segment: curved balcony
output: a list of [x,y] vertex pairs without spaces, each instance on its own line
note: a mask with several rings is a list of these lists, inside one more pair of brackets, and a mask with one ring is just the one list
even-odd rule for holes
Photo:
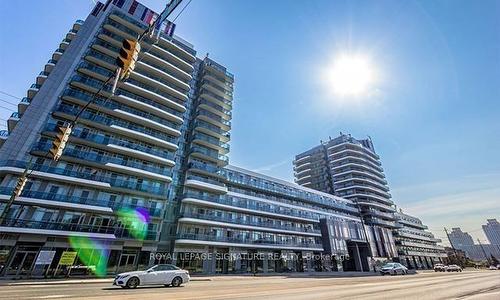
[[247,237],[237,235],[232,237],[226,237],[211,235],[207,235],[184,233],[177,234],[176,244],[191,244],[214,245],[222,245],[246,248],[258,248],[281,249],[300,250],[323,251],[323,245],[312,242],[308,243],[304,243],[289,241],[282,241],[262,238],[260,239],[254,239]]
[[333,160],[341,158],[345,156],[351,156],[348,154],[353,154],[363,156],[361,157],[366,158],[376,165],[381,167],[381,165],[380,161],[369,154],[365,151],[359,151],[354,149],[350,149],[348,148],[343,150],[332,153],[331,152],[328,156]]
[[[96,115],[95,113],[86,110],[81,113],[80,118],[84,120],[80,121],[90,124],[100,124],[108,126],[109,130],[117,132],[124,135],[131,134],[136,138],[143,138],[156,145],[160,145],[173,150],[178,150],[177,139],[163,133],[147,128],[146,127],[118,119],[100,115]],[[80,108],[70,107],[61,103],[57,109],[56,112],[64,113],[70,116],[69,119],[79,114]]]
[[387,182],[383,173],[379,172],[368,166],[353,163],[349,163],[344,165],[336,167],[331,167],[334,177],[338,177],[347,175],[356,174],[361,174],[362,176],[369,177],[382,183],[387,184]]
[[336,192],[349,191],[355,194],[366,194],[378,196],[384,198],[391,198],[391,194],[385,191],[378,189],[379,188],[374,188],[368,185],[358,185],[354,184],[352,185],[348,185],[344,184],[339,187],[339,185],[334,185],[335,190]]
[[125,104],[126,105],[152,113],[178,124],[183,124],[183,113],[182,113],[162,104],[140,96],[134,94],[124,90],[118,90],[114,99]]
[[[126,180],[111,176],[99,175],[91,173],[85,172],[74,171],[63,168],[52,167],[35,163],[30,166],[32,170],[50,174],[60,175],[78,179],[78,181],[87,180],[97,184],[104,183],[103,187],[107,184],[112,187],[129,190],[130,192],[137,191],[149,194],[153,194],[156,197],[160,195],[166,195],[167,191],[167,185],[162,182],[158,182],[143,180],[140,181],[136,180]],[[19,168],[21,171],[27,167],[27,162],[11,160],[0,161],[0,167]],[[57,179],[57,176],[52,175],[51,179]]]
[[386,205],[393,205],[394,203],[393,201],[388,198],[381,197],[378,195],[372,193],[366,192],[361,192],[357,191],[359,192],[355,192],[348,194],[339,193],[339,196],[349,199],[354,198],[358,200],[359,201],[363,201],[363,199],[368,199],[368,201],[373,200],[382,203]]
[[209,87],[210,89],[214,90],[221,96],[227,99],[227,100],[231,100],[233,96],[232,89],[224,85],[220,85],[217,81],[209,78],[214,78],[209,75],[205,75],[202,80],[201,82],[201,86]]
[[33,99],[34,97],[38,92],[41,87],[41,84],[32,84],[28,90],[27,93],[27,97]]
[[179,124],[175,123],[152,114],[135,109],[110,99],[105,99],[101,97],[95,97],[90,93],[72,89],[67,89],[61,97],[65,100],[84,106],[86,104],[90,101],[92,101],[91,108],[103,107],[108,109],[108,113],[113,114],[122,119],[136,123],[148,126],[149,128],[159,130],[174,136],[180,136],[180,131],[178,130]]
[[362,164],[354,162],[346,162],[348,163],[344,163],[330,164],[330,166],[331,170],[340,174],[346,171],[361,169],[365,170],[381,179],[385,180],[385,178],[382,172],[370,166],[371,165]]
[[[115,157],[89,152],[85,152],[80,150],[66,148],[63,153],[63,156],[79,159],[84,164],[98,164],[106,168],[120,171],[124,173],[128,173],[131,175],[141,175],[155,179],[170,182],[172,181],[171,177],[169,176],[171,172],[170,168],[162,166],[156,166],[128,160],[129,159],[122,159]],[[52,148],[52,143],[44,143],[40,142],[31,150],[35,151],[46,152]]]
[[352,174],[347,176],[341,177],[336,180],[335,181],[335,185],[336,185],[340,186],[341,184],[350,183],[361,183],[363,186],[366,182],[366,184],[371,185],[383,191],[387,192],[390,190],[389,189],[386,185],[381,183],[381,182],[369,179],[369,178],[354,174]]
[[[179,220],[180,222],[203,223],[196,220],[185,220],[187,218],[220,222],[226,223],[221,227],[229,227],[247,229],[267,232],[284,233],[301,235],[312,236],[321,236],[321,231],[314,229],[311,226],[299,227],[282,224],[276,224],[272,222],[259,222],[240,217],[234,218],[230,218],[226,216],[221,216],[205,214],[201,214],[193,212],[182,212]],[[243,225],[245,226],[238,226]]]
[[342,166],[346,164],[347,163],[356,163],[360,162],[360,164],[363,164],[369,166],[373,169],[379,171],[377,172],[383,173],[383,169],[380,165],[376,164],[375,164],[371,161],[363,158],[349,155],[347,155],[340,158],[335,159],[330,161],[330,163],[333,167]]
[[431,234],[422,235],[405,231],[406,230],[398,230],[394,233],[396,233],[396,236],[404,237],[412,239],[421,240],[431,242],[435,242],[437,243],[442,241],[439,239],[437,239]]
[[212,83],[206,81],[202,81],[201,87],[204,91],[205,90],[212,92],[210,93],[216,95],[220,98],[222,98],[227,101],[232,101],[232,93],[229,93],[225,91],[221,91],[219,87],[218,87]]
[[36,80],[36,84],[41,86],[46,80],[48,76],[50,73],[46,71],[41,71],[37,76]]
[[398,218],[397,221],[399,223],[409,227],[413,227],[415,228],[425,230],[423,229],[428,229],[428,226],[421,223],[417,223],[408,221],[404,219]]
[[[190,86],[186,83],[176,77],[176,74],[172,74],[172,72],[168,69],[166,69],[161,66],[155,65],[150,61],[146,61],[143,59],[137,63],[136,69],[139,73],[154,79],[174,89],[181,94],[184,95],[190,90]],[[149,55],[152,56],[152,54]]]
[[384,218],[390,220],[396,220],[396,217],[394,213],[385,212],[378,210],[370,208],[365,208],[367,209],[362,209],[362,213],[365,215],[367,215]]
[[222,76],[226,77],[227,78],[232,82],[234,82],[234,75],[231,73],[227,71],[227,69],[212,60],[207,58],[207,59],[204,60],[204,65],[206,68],[206,70],[213,71],[214,71]]
[[[90,133],[79,128],[76,128],[72,130],[71,138],[78,138],[82,144],[95,144],[107,146],[108,150],[134,157],[159,163],[163,163],[169,166],[175,166],[174,158],[174,154],[171,152],[158,150],[151,147],[147,147],[135,142],[127,140],[123,138],[115,138],[110,136],[99,134]],[[57,128],[57,124],[49,123],[45,126],[44,131],[56,132]]]
[[360,143],[356,143],[349,141],[344,141],[344,142],[328,147],[327,151],[331,151],[334,149],[341,148],[341,150],[351,149],[360,150],[364,153],[367,154],[377,160],[381,159],[380,158],[377,154],[366,148]]
[[202,173],[207,175],[210,176],[217,176],[221,178],[225,179],[224,173],[221,167],[208,164],[195,161],[190,161],[187,166],[187,169],[193,171],[202,171]]
[[390,228],[398,228],[398,227],[394,221],[388,221],[381,219],[373,217],[368,217],[370,218],[365,218],[365,220],[368,224],[373,225],[377,225]]
[[364,200],[360,200],[355,202],[359,205],[357,206],[365,206],[370,207],[388,212],[394,212],[396,211],[392,206],[370,201]]
[[17,112],[13,112],[7,121],[8,132],[10,133],[13,131],[21,117],[23,115]]

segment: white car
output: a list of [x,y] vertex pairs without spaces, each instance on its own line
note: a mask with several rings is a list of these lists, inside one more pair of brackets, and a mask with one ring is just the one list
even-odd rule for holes
[[456,265],[449,265],[446,267],[446,271],[449,272],[462,272],[462,268],[460,266]]
[[408,269],[403,265],[399,263],[388,263],[383,266],[382,267],[380,271],[381,275],[387,275],[385,274],[391,275],[395,275],[399,274],[404,275],[408,274]]
[[140,285],[157,285],[164,284],[162,285],[177,287],[184,283],[189,282],[190,278],[188,271],[180,269],[174,265],[168,264],[158,264],[144,271],[135,271],[118,274],[115,278],[113,284],[125,288],[135,288]]

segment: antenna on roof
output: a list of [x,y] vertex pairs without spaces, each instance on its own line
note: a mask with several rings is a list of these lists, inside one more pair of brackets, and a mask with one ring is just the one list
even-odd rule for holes
[[329,140],[332,140],[331,136],[329,136]]
[[210,57],[209,56],[209,52],[206,53],[206,58]]

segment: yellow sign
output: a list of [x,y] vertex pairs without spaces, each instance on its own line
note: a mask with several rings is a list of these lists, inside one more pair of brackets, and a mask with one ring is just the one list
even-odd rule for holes
[[63,252],[59,262],[59,265],[73,265],[75,259],[77,254],[77,252],[74,252],[66,251],[64,252]]

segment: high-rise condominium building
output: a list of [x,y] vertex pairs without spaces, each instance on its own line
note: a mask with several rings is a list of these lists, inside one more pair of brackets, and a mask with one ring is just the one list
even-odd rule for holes
[[428,269],[433,268],[434,264],[443,262],[443,258],[447,257],[444,247],[437,244],[441,242],[441,240],[434,237],[432,233],[428,231],[428,227],[422,223],[422,221],[416,217],[401,212],[397,212],[396,215],[398,227],[394,232],[394,236],[397,250],[398,250],[398,260],[410,269]]
[[482,226],[484,232],[490,243],[490,244],[495,245],[500,245],[500,223],[495,219],[487,219],[487,224],[483,225]]
[[465,232],[462,231],[461,228],[452,228],[452,230],[448,235],[449,240],[453,247],[461,249],[461,246],[470,246],[474,245],[474,241],[472,237],[469,233]]
[[[172,27],[162,28],[159,38],[152,36],[142,41],[142,50],[135,70],[125,82],[119,84],[116,94],[111,97],[109,83],[80,115],[60,160],[55,163],[47,153],[60,126],[74,119],[102,85],[117,70],[115,61],[124,38],[135,39],[158,14],[134,0],[115,0],[97,4],[85,21],[77,21],[66,35],[19,105],[19,111],[8,120],[8,132],[1,133],[0,164],[0,209],[4,209],[18,179],[25,168],[29,169],[29,180],[0,225],[0,275],[12,276],[44,274],[52,275],[63,252],[75,250],[75,238],[78,247],[89,247],[90,264],[105,258],[108,273],[142,268],[150,263],[150,254],[158,250],[173,251],[177,231],[176,220],[183,194],[207,190],[225,193],[219,169],[226,164],[230,126],[233,76],[221,66],[208,58],[198,59],[192,45],[172,33]],[[34,262],[42,251],[53,255],[52,264],[40,265]],[[89,264],[88,260],[79,255],[75,264]]]
[[[107,274],[144,268],[151,263],[167,261],[198,273],[264,272],[345,270],[368,270],[369,247],[358,209],[353,201],[228,165],[228,159],[234,77],[225,67],[208,58],[198,59],[192,45],[171,33],[171,26],[158,38],[146,38],[135,70],[125,82],[119,84],[116,94],[111,96],[108,84],[83,112],[82,109],[116,69],[115,60],[123,39],[136,37],[157,14],[134,0],[114,0],[97,4],[85,21],[76,22],[44,68],[8,123],[8,131],[1,134],[0,163],[0,209],[4,209],[18,178],[25,168],[29,169],[29,180],[0,225],[0,276],[52,275],[69,271],[69,266],[57,266],[62,256],[78,252],[70,274],[99,270],[103,265]],[[47,153],[58,127],[74,119],[81,112],[60,160],[55,163]]]
[[296,156],[294,162],[294,169],[295,181],[300,185],[336,195],[354,201],[361,211],[366,228],[367,235],[371,246],[371,255],[375,257],[393,257],[397,256],[392,234],[392,230],[396,228],[393,203],[381,164],[380,158],[376,153],[371,139],[359,140],[349,135],[341,133],[339,137],[326,141],[311,149]]

